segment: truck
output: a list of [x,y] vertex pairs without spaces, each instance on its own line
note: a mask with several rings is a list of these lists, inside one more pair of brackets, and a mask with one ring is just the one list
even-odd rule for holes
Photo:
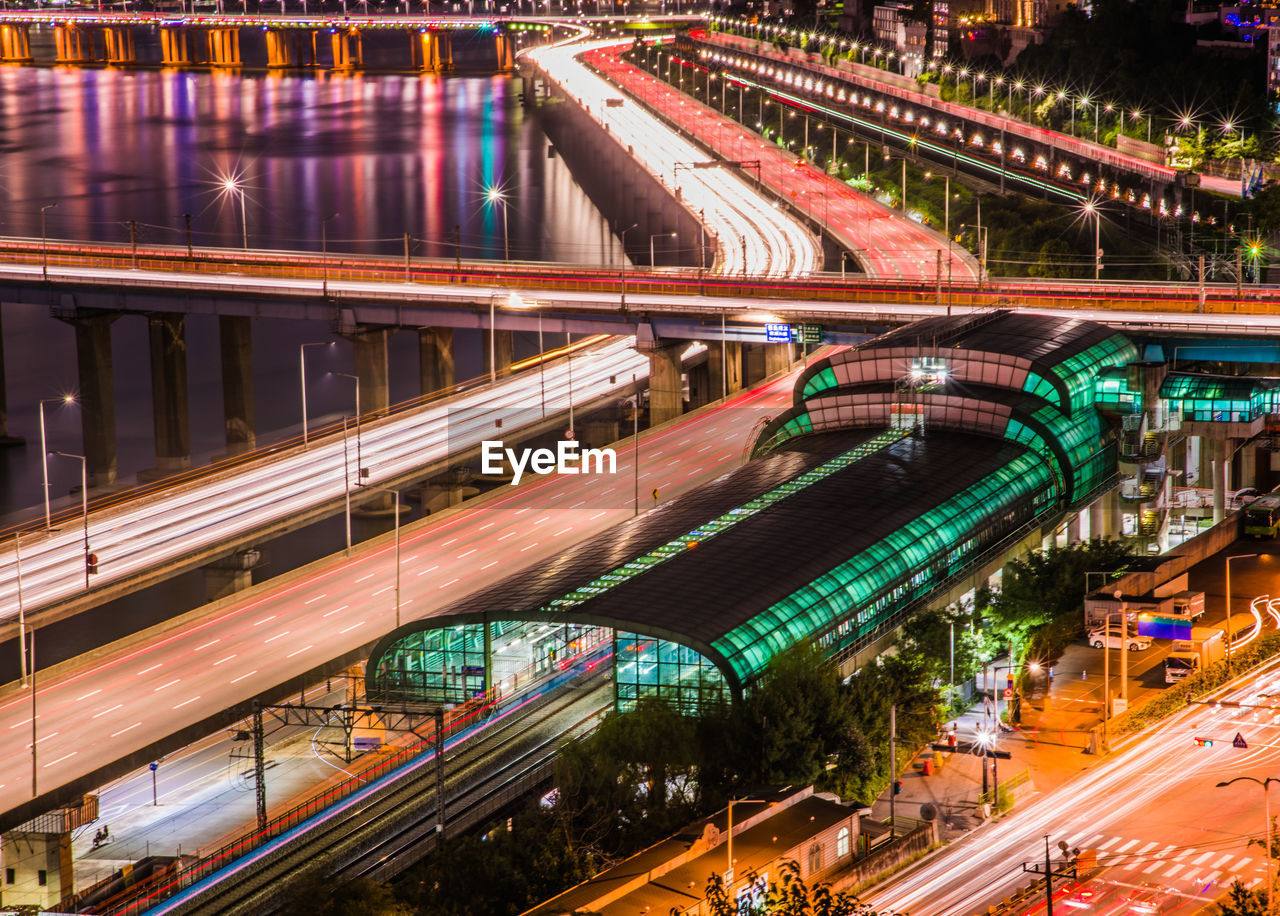
[[1225,657],[1226,648],[1223,631],[1215,628],[1194,627],[1188,639],[1173,639],[1171,653],[1164,659],[1165,683],[1170,684],[1181,682],[1194,673]]

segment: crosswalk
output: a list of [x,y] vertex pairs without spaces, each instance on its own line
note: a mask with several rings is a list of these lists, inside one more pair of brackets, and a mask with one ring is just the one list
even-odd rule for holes
[[1265,861],[1259,848],[1252,856],[1124,837],[1099,833],[1084,832],[1070,838],[1066,841],[1071,848],[1097,850],[1099,865],[1107,868],[1107,879],[1121,883],[1164,882],[1182,882],[1194,886],[1226,885],[1239,878],[1249,889],[1263,883],[1265,875]]

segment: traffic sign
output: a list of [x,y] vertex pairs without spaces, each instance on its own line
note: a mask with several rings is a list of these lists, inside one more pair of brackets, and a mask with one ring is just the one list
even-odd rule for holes
[[1003,691],[1004,699],[1009,700],[1013,698],[1014,692],[1012,688],[1007,688]]
[[822,326],[811,324],[800,324],[797,329],[797,337],[800,343],[821,343],[823,339],[823,331]]
[[792,329],[789,324],[771,323],[765,324],[766,341],[771,342],[791,342],[793,338],[792,335]]
[[1232,743],[1234,748],[1247,749],[1248,745],[1242,734],[1238,732]]

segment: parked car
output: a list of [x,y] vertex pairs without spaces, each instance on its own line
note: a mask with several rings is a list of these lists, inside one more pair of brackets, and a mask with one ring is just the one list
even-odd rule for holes
[[1109,632],[1103,628],[1095,628],[1088,631],[1087,638],[1090,645],[1095,648],[1104,648],[1104,642],[1107,649],[1117,649],[1127,647],[1129,651],[1144,651],[1152,646],[1150,638],[1136,635],[1131,629],[1123,638],[1118,628],[1112,628]]

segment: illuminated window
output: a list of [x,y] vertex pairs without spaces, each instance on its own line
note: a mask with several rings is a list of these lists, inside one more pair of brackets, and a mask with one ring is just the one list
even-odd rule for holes
[[844,857],[850,853],[850,830],[846,827],[842,827],[839,831],[837,837],[837,857]]

